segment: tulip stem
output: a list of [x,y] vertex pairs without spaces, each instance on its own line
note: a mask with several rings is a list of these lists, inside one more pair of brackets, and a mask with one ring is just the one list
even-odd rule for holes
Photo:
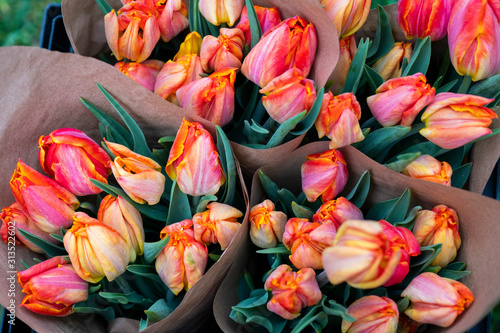
[[326,285],[329,281],[327,276],[324,270],[323,272],[322,272],[316,276],[316,280],[318,284],[319,288],[321,288]]
[[469,89],[470,86],[472,81],[471,77],[468,75],[464,75],[460,86],[458,89],[457,93],[462,94],[466,94]]
[[124,294],[128,294],[133,292],[128,283],[122,276],[119,276],[115,278],[115,280],[120,288],[123,292]]

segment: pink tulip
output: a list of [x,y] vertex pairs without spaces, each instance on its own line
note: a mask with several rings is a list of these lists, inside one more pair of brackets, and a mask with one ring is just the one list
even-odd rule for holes
[[243,47],[245,42],[245,38],[242,31],[236,28],[232,29],[222,28],[220,30],[220,35],[216,37],[209,35],[205,36],[201,45],[200,57],[203,69],[207,72],[218,71],[227,68],[240,68],[243,57]]
[[199,0],[199,10],[205,19],[212,24],[218,26],[226,22],[229,26],[233,26],[236,21],[240,16],[245,2],[244,0]]
[[429,181],[442,184],[447,186],[451,186],[451,178],[453,171],[449,163],[445,162],[446,161],[440,162],[435,158],[429,155],[421,155],[402,170],[402,173],[410,177]]
[[275,206],[272,201],[266,199],[261,203],[251,208],[249,217],[250,227],[250,239],[255,245],[261,248],[271,248],[276,247],[277,243],[282,241],[283,234],[285,229],[285,225],[287,221],[287,217],[285,213],[275,210]]
[[347,37],[340,38],[339,43],[339,58],[336,66],[330,77],[333,81],[332,85],[329,90],[336,95],[340,94],[345,84],[350,66],[357,50],[356,41],[354,34]]
[[145,62],[139,63],[130,62],[126,63],[122,61],[115,64],[115,68],[116,68],[136,82],[138,83],[147,89],[153,92],[158,74],[163,66],[165,62],[157,60],[146,60]]
[[159,13],[157,19],[161,37],[164,42],[167,42],[179,34],[189,26],[189,22],[188,17],[187,8],[183,0],[161,0],[156,2],[156,7]]
[[357,320],[350,322],[343,319],[341,329],[343,333],[369,333],[378,332],[395,333],[397,329],[398,323],[399,311],[396,303],[388,297],[381,297],[373,295],[369,295],[361,298],[352,303],[346,311]]
[[325,202],[316,212],[313,217],[313,222],[324,223],[330,221],[334,224],[336,229],[338,229],[342,223],[348,220],[352,219],[363,220],[363,214],[359,208],[358,208],[344,197],[339,197],[335,200],[330,200]]
[[380,75],[384,81],[391,79],[397,78],[401,77],[402,69],[402,65],[405,57],[409,62],[412,55],[412,44],[403,42],[396,42],[391,50],[386,54],[380,58],[372,65],[372,69],[376,71]]
[[334,23],[337,31],[340,37],[346,37],[355,33],[365,22],[370,10],[371,0],[356,0],[352,1],[348,0],[321,0],[321,4],[330,18]]
[[412,0],[398,0],[397,21],[399,26],[405,35],[407,39],[419,38],[423,39],[428,36],[430,36],[431,41],[436,41],[442,38],[446,35],[451,11],[453,4],[452,0]]
[[[277,7],[267,8],[258,6],[254,6],[255,11],[263,34],[273,27],[277,25],[281,22],[281,18],[280,13]],[[249,22],[248,17],[247,7],[245,6],[242,11],[239,22],[235,27],[239,29],[244,33],[245,40],[246,46],[247,44],[250,48],[251,42],[250,26]]]

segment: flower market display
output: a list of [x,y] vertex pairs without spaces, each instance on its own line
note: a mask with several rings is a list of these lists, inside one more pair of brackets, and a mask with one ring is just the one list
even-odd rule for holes
[[0,129],[4,145],[4,186],[1,234],[4,241],[2,256],[5,263],[2,306],[37,331],[148,332],[212,331],[297,332],[405,332],[428,331],[461,332],[475,326],[500,300],[497,286],[500,252],[497,245],[499,201],[480,195],[500,156],[498,118],[500,88],[500,3],[494,0],[408,1],[391,2],[310,0],[290,3],[267,0],[165,0],[63,0],[64,24],[76,55],[19,47],[0,49],[5,59],[2,103],[6,120]]

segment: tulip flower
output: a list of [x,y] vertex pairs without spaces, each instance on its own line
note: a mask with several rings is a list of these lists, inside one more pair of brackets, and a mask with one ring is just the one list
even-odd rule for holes
[[214,72],[209,76],[183,86],[177,90],[176,95],[180,105],[184,109],[212,122],[213,123],[222,127],[231,121],[234,111],[234,97],[235,93],[234,84],[236,77],[236,68],[227,68]]
[[424,39],[425,37],[430,36],[431,41],[436,41],[444,37],[446,34],[451,11],[453,4],[451,0],[439,0],[435,1],[421,0],[414,1],[410,0],[399,0],[397,11],[397,22],[407,39],[419,38]]
[[469,75],[473,81],[481,80],[500,73],[500,25],[500,7],[497,0],[458,0],[454,2],[449,21],[448,28],[448,41],[451,63],[460,75]]
[[227,204],[212,202],[207,206],[207,210],[203,212],[195,214],[193,217],[194,238],[199,242],[205,245],[212,243],[215,244],[219,243],[222,250],[226,249],[241,226],[241,224],[236,220],[244,214],[237,209]]
[[136,260],[136,253],[134,249],[127,244],[118,231],[96,219],[90,217],[86,214],[82,212],[77,212],[73,215],[74,221],[73,226],[67,231],[63,239],[64,245],[73,266],[77,274],[84,280],[95,284],[105,277],[111,281],[125,272],[128,264]]
[[360,289],[369,289],[376,288],[383,285],[391,278],[399,264],[402,256],[401,247],[397,244],[393,243],[389,237],[384,233],[384,229],[381,223],[373,221],[355,220],[348,220],[342,224],[338,230],[334,245],[324,249],[322,256],[324,270],[330,282],[335,285],[346,281],[352,287]]
[[139,63],[130,62],[126,63],[123,61],[116,63],[114,67],[116,68],[136,82],[138,83],[147,89],[153,92],[158,74],[164,65],[164,61],[154,60],[146,60],[145,62]]
[[184,119],[176,136],[171,149],[166,167],[166,172],[170,179],[176,179],[178,185],[182,192],[194,196],[199,196],[217,193],[220,187],[225,181],[225,177],[219,157],[213,140],[209,132],[205,130],[200,123],[191,122]]
[[267,304],[268,310],[277,314],[285,319],[291,320],[299,316],[302,308],[316,304],[322,299],[322,294],[317,283],[314,270],[310,268],[305,268],[295,272],[287,265],[280,265],[270,274],[265,283],[264,288],[272,291],[272,298]]
[[150,206],[159,202],[164,190],[166,177],[160,172],[161,166],[156,162],[150,158],[143,156],[132,151],[125,146],[104,140],[108,148],[116,157],[114,161],[110,163],[112,171],[118,183],[130,198],[136,202],[143,204],[147,202]]
[[291,251],[290,260],[295,267],[299,269],[306,268],[319,269],[323,269],[322,258],[321,256],[324,249],[334,244],[336,232],[335,226],[332,222],[328,221],[322,224],[316,222],[312,223],[303,218],[292,218],[286,223],[283,238],[283,244]]
[[170,290],[176,295],[183,289],[188,290],[197,282],[198,282],[204,273],[208,258],[208,251],[206,247],[194,239],[194,232],[192,228],[192,220],[185,220],[166,226],[161,232],[161,240],[170,235],[169,242],[160,253],[156,259],[155,267],[160,277]]
[[335,200],[330,200],[325,202],[316,212],[313,216],[313,222],[324,223],[330,221],[334,224],[336,229],[338,229],[342,223],[347,220],[354,219],[363,220],[363,214],[359,208],[358,208],[344,197],[339,197]]
[[223,1],[215,0],[199,0],[199,11],[207,21],[216,26],[226,23],[230,26],[233,26],[234,24],[240,16],[245,3],[245,0],[221,0]]
[[433,266],[437,266],[444,267],[454,260],[461,245],[461,239],[459,233],[459,220],[456,211],[444,205],[439,205],[430,210],[422,210],[417,214],[413,231],[416,239],[421,246],[427,246],[442,243],[441,251],[431,264]]
[[272,201],[266,199],[261,203],[252,207],[249,215],[250,229],[250,239],[255,245],[261,248],[271,248],[276,247],[277,243],[282,241],[283,234],[285,229],[285,225],[287,221],[287,217],[285,213],[275,210],[275,206]]
[[340,38],[339,43],[339,58],[336,66],[330,77],[333,82],[329,90],[337,95],[340,94],[345,84],[350,66],[355,55],[357,51],[356,41],[354,34],[347,37]]
[[391,79],[400,77],[402,72],[402,65],[405,58],[409,61],[412,55],[412,44],[403,42],[396,42],[391,50],[386,54],[380,58],[372,65],[372,69],[376,71],[380,75],[384,81]]
[[388,297],[381,297],[373,295],[369,295],[361,298],[352,303],[348,308],[347,311],[352,317],[356,319],[354,322],[350,322],[343,319],[341,329],[343,333],[355,332],[358,333],[384,332],[389,333],[395,333],[398,326],[399,311],[396,303]]
[[189,21],[187,17],[187,8],[183,0],[161,0],[156,3],[157,10],[159,11],[158,20],[158,24],[160,31],[160,36],[164,42],[168,42],[189,26]]
[[402,173],[413,178],[423,179],[429,181],[442,184],[447,186],[451,186],[451,178],[453,171],[449,163],[445,162],[446,161],[441,162],[429,155],[421,155],[415,160],[402,170]]
[[419,112],[433,100],[435,93],[435,89],[428,84],[424,75],[419,72],[410,76],[392,79],[385,82],[377,88],[376,95],[368,96],[367,103],[373,115],[381,125],[385,127],[399,124],[403,126],[410,126]]
[[347,164],[340,151],[332,149],[322,153],[309,155],[306,159],[301,168],[302,184],[302,189],[305,194],[308,201],[313,202],[321,196],[323,202],[334,199],[343,189],[347,182],[348,175]]
[[25,164],[20,159],[12,176],[10,183],[11,190],[16,200],[25,214],[29,216],[36,224],[40,229],[47,233],[54,233],[59,234],[62,227],[66,228],[72,225],[72,215],[79,206],[79,201],[73,194],[54,180],[43,175]]
[[301,72],[305,78],[309,73],[315,58],[317,42],[317,36],[315,27],[312,23],[308,23],[302,18],[295,16],[295,17],[287,19],[270,29],[262,36],[260,40],[244,59],[241,69],[241,72],[250,80],[262,88],[266,86],[271,81],[291,68],[295,68]]
[[319,139],[326,135],[331,141],[329,147],[331,149],[337,149],[363,140],[364,136],[359,125],[359,120],[361,116],[361,108],[354,94],[350,93],[345,93],[335,97],[330,91],[324,95],[320,111],[315,123]]
[[430,141],[443,148],[448,149],[452,149],[457,148],[480,137],[492,133],[488,127],[491,123],[492,119],[499,117],[492,109],[482,106],[494,100],[474,95],[447,93],[439,93],[434,99],[423,114],[421,119],[425,124],[425,128],[420,130],[420,134],[425,137]]
[[[281,18],[280,13],[277,7],[266,8],[258,6],[253,6],[256,13],[262,33],[263,34],[273,27],[277,25],[281,22]],[[248,17],[247,7],[245,6],[242,11],[239,22],[235,27],[239,29],[244,33],[245,41],[246,45],[251,46],[251,39],[250,26],[249,22]]]
[[23,211],[20,205],[16,202],[8,207],[3,208],[0,214],[0,220],[2,221],[2,225],[0,228],[0,235],[3,241],[6,243],[15,238],[15,243],[18,245],[22,245],[37,253],[45,253],[42,249],[23,236],[19,231],[19,228],[47,241],[54,244],[58,243],[58,241],[47,233],[40,229],[34,221],[27,215]]
[[227,68],[240,68],[243,55],[243,47],[245,42],[245,38],[242,31],[236,28],[232,29],[222,28],[220,30],[220,35],[217,37],[210,35],[205,36],[201,45],[200,57],[203,69],[207,72],[218,71]]
[[80,196],[96,194],[103,191],[90,182],[91,179],[95,179],[101,182],[107,183],[107,178],[111,171],[109,167],[110,158],[106,152],[94,141],[83,132],[79,130],[71,128],[62,128],[52,132],[47,136],[41,136],[39,139],[39,161],[44,171],[67,189],[76,195]]
[[144,1],[132,1],[126,4],[117,12],[114,10],[105,15],[104,20],[106,38],[110,48],[117,60],[121,60],[124,58],[137,62],[141,62],[147,59],[151,54],[156,44],[160,38],[160,29],[157,17],[158,13],[153,0],[148,0]]
[[17,273],[17,279],[22,288],[22,292],[26,294],[20,306],[28,309],[36,313],[60,317],[66,316],[74,312],[74,304],[86,300],[88,296],[88,283],[84,281],[78,276],[70,263],[66,260],[59,256],[41,262],[23,271]]
[[353,0],[355,1],[344,0],[340,1],[336,0],[321,0],[321,4],[328,15],[333,22],[340,37],[346,37],[355,33],[365,22],[370,10],[371,0]]
[[305,110],[309,111],[313,104],[316,98],[316,92],[313,81],[305,78],[299,70],[292,68],[281,75],[275,78],[263,88],[258,91],[266,96],[262,96],[262,102],[270,117],[280,124]]
[[447,278],[443,278],[434,273],[429,272],[425,272],[414,278],[402,293],[402,297],[408,297],[411,303],[409,307],[403,312],[410,318],[420,323],[424,323],[445,327],[450,326],[461,313],[471,304],[474,299],[472,292],[466,286],[459,282]]
[[97,219],[106,225],[118,231],[129,247],[133,249],[137,255],[141,255],[145,252],[143,251],[145,237],[142,218],[138,210],[132,205],[120,196],[116,197],[116,198],[111,195],[108,195],[101,201],[98,212]]

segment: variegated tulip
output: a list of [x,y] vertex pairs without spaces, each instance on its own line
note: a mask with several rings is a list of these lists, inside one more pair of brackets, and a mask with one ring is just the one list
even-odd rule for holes
[[334,244],[336,232],[337,231],[333,222],[328,221],[322,224],[315,222],[310,222],[306,219],[302,218],[292,218],[286,223],[283,238],[283,244],[291,251],[290,260],[295,267],[299,269],[306,268],[319,269],[323,269],[322,257],[322,253],[324,249]]
[[316,212],[313,216],[313,222],[324,223],[331,221],[335,226],[337,230],[342,223],[348,220],[352,219],[363,220],[363,214],[360,209],[344,197],[338,197],[337,199],[333,200],[326,201]]
[[361,116],[361,108],[354,94],[349,92],[336,96],[329,92],[324,95],[319,115],[316,120],[315,125],[319,139],[326,135],[330,140],[329,149],[337,149],[363,140],[364,136],[359,125],[359,120]]
[[328,15],[333,22],[340,37],[346,37],[355,33],[365,22],[369,13],[371,4],[371,0],[321,0],[321,4]]
[[212,202],[207,206],[207,210],[203,212],[195,214],[192,219],[194,231],[194,236],[197,241],[205,245],[212,243],[215,244],[220,244],[221,249],[224,250],[228,247],[235,235],[241,227],[241,223],[237,221],[238,218],[243,216],[243,213],[237,209],[229,205],[216,202]]
[[15,238],[15,244],[25,246],[34,252],[45,253],[42,249],[23,236],[19,231],[19,228],[47,241],[54,244],[58,243],[58,241],[47,233],[40,229],[30,217],[24,213],[20,205],[16,201],[8,207],[3,208],[0,214],[0,220],[2,221],[2,225],[0,228],[0,236],[5,243],[8,243],[10,239]]
[[22,301],[20,307],[24,307],[36,313],[53,316],[62,317],[73,313],[75,303],[85,301],[88,297],[88,283],[84,281],[78,276],[70,263],[66,260],[59,256],[41,262],[23,271],[17,273],[17,279],[22,288],[22,292],[26,294]]
[[347,183],[348,175],[347,164],[341,152],[334,149],[323,152],[307,156],[301,168],[302,185],[302,189],[305,194],[308,201],[313,202],[320,196],[323,202],[334,199],[343,189]]
[[419,38],[422,39],[430,35],[431,41],[436,41],[442,38],[446,35],[451,11],[453,4],[452,0],[437,0],[433,1],[427,0],[419,0],[415,1],[407,0],[398,0],[397,21],[399,26],[405,35],[407,39]]
[[336,95],[340,94],[345,84],[350,66],[355,55],[357,51],[356,40],[354,34],[347,37],[340,38],[339,43],[339,58],[336,66],[334,70],[330,76],[330,80],[332,80],[332,85],[329,90]]
[[[258,6],[254,6],[255,11],[263,34],[273,27],[277,25],[281,22],[281,18],[280,13],[277,7],[266,8]],[[245,6],[242,11],[239,22],[235,27],[239,29],[244,33],[245,41],[246,45],[251,46],[251,37],[250,26],[249,22],[248,17],[247,7]]]
[[114,161],[110,163],[112,171],[118,183],[131,199],[141,204],[148,203],[148,205],[153,205],[159,202],[164,190],[166,177],[160,172],[161,166],[156,162],[150,158],[141,155],[136,153],[122,145],[104,140],[109,150],[116,156]]
[[153,92],[158,74],[164,65],[164,61],[154,60],[147,60],[141,63],[127,62],[122,61],[115,64],[115,68],[116,68],[136,82],[138,83],[147,89]]
[[275,206],[271,200],[266,199],[261,203],[251,208],[249,216],[250,230],[250,239],[255,245],[261,248],[271,248],[276,247],[277,243],[282,241],[283,234],[285,229],[285,225],[287,221],[287,217],[285,213],[275,210]]
[[105,276],[110,282],[125,272],[128,264],[136,260],[136,252],[127,243],[116,230],[82,212],[77,212],[73,215],[74,219],[73,226],[67,231],[63,239],[65,248],[76,272],[83,280],[93,283],[97,283]]
[[183,0],[161,0],[156,2],[156,7],[159,12],[158,19],[158,23],[160,31],[160,36],[164,42],[168,42],[189,26],[189,21],[187,17],[187,8]]
[[461,75],[469,75],[473,81],[481,80],[500,73],[500,6],[497,0],[458,0],[454,2],[450,17],[448,28],[448,42],[451,62],[456,70]]
[[234,111],[234,99],[235,93],[234,84],[236,77],[236,68],[226,68],[213,73],[209,76],[183,86],[177,90],[176,95],[181,107],[202,117],[221,127],[230,122],[233,117]]
[[277,314],[285,319],[291,320],[299,316],[301,311],[305,307],[315,305],[321,300],[322,294],[317,283],[314,270],[310,268],[306,268],[302,269],[297,272],[292,271],[291,267],[287,265],[280,265],[270,274],[265,283],[264,288],[271,291],[273,296],[267,304],[268,310]]
[[384,229],[379,222],[360,220],[348,220],[342,224],[338,230],[334,245],[325,249],[322,255],[324,270],[330,282],[335,285],[346,281],[352,287],[360,289],[370,289],[379,287],[383,285],[391,278],[399,264],[402,256],[401,248],[395,244],[394,245],[384,232]]
[[396,42],[391,50],[386,54],[380,58],[372,65],[372,69],[376,71],[380,75],[384,81],[391,79],[400,77],[402,72],[402,65],[405,58],[409,61],[412,55],[412,44],[404,42]]
[[208,131],[206,131],[200,123],[191,122],[184,119],[177,134],[171,149],[166,167],[166,172],[170,179],[176,179],[179,188],[185,193],[194,196],[199,196],[217,193],[220,187],[225,181],[225,177],[219,157],[213,139]]
[[451,177],[453,173],[452,167],[446,161],[440,162],[435,158],[430,155],[421,155],[415,160],[402,170],[402,173],[413,178],[416,178],[442,184],[447,186],[451,186]]
[[344,319],[341,327],[342,333],[370,333],[375,332],[396,333],[398,325],[399,310],[396,303],[391,299],[387,297],[381,297],[373,295],[369,295],[361,298],[352,303],[348,308],[347,311],[355,320],[353,323]]
[[197,282],[200,280],[205,270],[208,258],[208,251],[206,247],[194,239],[194,232],[192,228],[192,220],[185,220],[166,226],[161,232],[161,240],[168,236],[171,238],[168,243],[160,253],[156,259],[155,267],[160,277],[170,290],[176,295],[183,289],[188,290]]
[[447,93],[439,93],[434,99],[422,115],[422,121],[425,122],[425,128],[420,130],[420,134],[425,137],[430,141],[443,148],[448,149],[452,149],[457,148],[480,137],[492,133],[488,127],[491,123],[492,119],[499,117],[492,109],[482,106],[494,100],[474,95]]
[[233,26],[236,21],[240,16],[245,3],[245,0],[199,0],[199,10],[206,20],[212,24],[218,26],[223,23],[227,23],[229,26]]
[[117,12],[114,10],[105,15],[104,20],[106,38],[110,48],[117,60],[121,60],[124,58],[137,62],[141,62],[147,59],[151,54],[156,44],[160,38],[160,29],[157,17],[158,13],[155,4],[154,0],[146,0],[144,1],[132,1],[126,4]]
[[72,216],[74,212],[79,206],[79,201],[71,192],[52,179],[43,175],[25,164],[20,159],[10,181],[10,186],[13,194],[16,200],[25,214],[29,216],[42,231],[49,233],[53,233],[60,234],[61,227],[68,228],[72,223]]
[[313,104],[316,98],[316,91],[313,81],[304,77],[300,71],[293,67],[281,75],[275,78],[264,87],[259,92],[266,95],[262,97],[262,103],[270,117],[280,124],[305,110],[309,111]]
[[410,76],[392,79],[388,80],[378,87],[375,95],[367,97],[367,103],[373,115],[382,126],[393,126],[399,124],[403,126],[411,126],[418,113],[433,100],[435,93],[435,88],[430,86],[427,82],[426,78],[422,73],[417,73]]
[[243,55],[243,48],[245,41],[243,33],[240,29],[235,28],[233,29],[221,28],[219,36],[217,37],[210,35],[205,36],[201,45],[200,57],[202,66],[205,72],[219,71],[225,68],[240,68]]
[[110,158],[106,152],[94,141],[83,132],[79,130],[71,128],[62,128],[52,132],[47,136],[41,136],[39,139],[39,160],[43,170],[60,184],[76,195],[80,196],[96,194],[103,191],[90,182],[91,178],[102,182],[107,183],[107,178],[111,171],[109,167]]
[[305,78],[308,76],[316,55],[317,39],[316,29],[312,23],[308,23],[302,18],[295,16],[295,17],[287,19],[267,31],[260,40],[244,59],[241,69],[241,72],[250,80],[262,88],[266,86],[271,81],[291,68],[295,68],[301,72]]
[[130,248],[134,249],[137,255],[142,255],[144,252],[144,244],[145,236],[143,227],[143,223],[141,215],[137,209],[123,198],[119,196],[115,198],[111,195],[107,195],[101,202],[99,207],[97,219],[103,223],[119,232],[122,237]]
[[429,272],[425,272],[414,278],[402,293],[402,297],[408,297],[410,301],[410,306],[403,312],[409,317],[417,322],[431,324],[443,327],[447,327],[451,325],[460,314],[471,304],[474,299],[472,292],[466,286],[459,282],[447,278],[443,278],[434,273]]
[[421,246],[427,246],[442,243],[441,251],[431,264],[433,266],[439,266],[444,267],[454,260],[461,245],[461,239],[459,233],[459,220],[456,211],[444,205],[439,205],[430,210],[422,210],[417,214],[413,231],[416,239]]

